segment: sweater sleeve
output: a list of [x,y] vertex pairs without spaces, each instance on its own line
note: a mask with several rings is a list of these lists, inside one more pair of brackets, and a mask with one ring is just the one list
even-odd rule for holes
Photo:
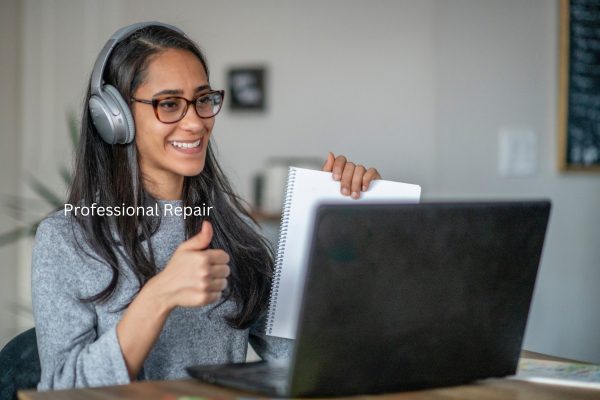
[[97,318],[94,305],[80,300],[82,279],[79,273],[85,264],[86,256],[81,255],[72,238],[71,228],[65,219],[50,216],[39,225],[36,235],[32,258],[32,302],[41,366],[41,380],[38,386],[38,390],[75,388],[123,384],[129,383],[129,377],[117,337],[116,326],[99,336],[97,332]]
[[249,341],[256,353],[264,360],[270,361],[277,359],[290,359],[293,352],[294,340],[290,339],[272,336],[268,335],[264,332],[265,316],[257,321],[250,329],[249,337]]

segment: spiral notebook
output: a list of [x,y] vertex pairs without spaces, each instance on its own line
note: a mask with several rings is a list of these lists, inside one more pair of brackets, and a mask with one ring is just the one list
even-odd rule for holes
[[371,182],[368,192],[362,192],[359,201],[340,194],[340,182],[332,180],[332,173],[294,167],[290,167],[287,178],[277,251],[266,325],[266,331],[268,335],[294,339],[300,307],[312,229],[313,217],[317,205],[323,202],[336,203],[370,204],[375,203],[419,203],[421,188],[417,185],[381,180]]

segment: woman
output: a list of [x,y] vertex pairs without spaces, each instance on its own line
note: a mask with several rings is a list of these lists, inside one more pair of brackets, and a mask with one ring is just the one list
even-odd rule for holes
[[[264,359],[288,357],[290,341],[264,335],[261,330],[268,301],[273,254],[231,188],[211,150],[210,138],[224,94],[211,88],[205,59],[196,45],[176,28],[155,22],[123,28],[105,46],[94,69],[85,103],[74,177],[67,205],[80,213],[62,210],[46,218],[38,227],[32,262],[33,305],[42,370],[39,390],[121,384],[137,379],[168,379],[185,377],[185,366],[245,361],[248,341]],[[329,153],[323,168],[340,181],[343,194],[358,197],[379,174]],[[163,212],[171,208],[213,206],[211,215],[177,215]],[[105,106],[100,95],[112,97],[113,105]],[[131,216],[124,211],[130,205],[136,212]]]

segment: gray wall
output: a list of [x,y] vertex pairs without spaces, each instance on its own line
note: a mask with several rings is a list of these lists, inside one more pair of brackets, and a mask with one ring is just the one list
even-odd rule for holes
[[[600,175],[566,174],[557,173],[556,160],[557,127],[558,7],[555,1],[475,1],[439,1],[436,7],[436,95],[435,114],[436,150],[436,194],[448,197],[547,197],[553,200],[553,210],[525,342],[525,348],[585,360],[600,361],[600,293],[597,289],[600,282]],[[498,131],[503,126],[529,128],[537,134],[539,160],[537,175],[525,178],[505,178],[498,174]]]
[[[18,0],[8,0],[0,2],[0,84],[2,96],[0,98],[0,205],[9,196],[17,193],[19,177],[17,176],[19,161],[18,155],[19,143],[18,121],[15,117],[18,111],[19,103],[19,95],[17,78],[19,61],[18,32]],[[0,346],[17,332],[16,327],[16,288],[18,272],[18,254],[16,245],[0,247]],[[4,232],[10,229],[16,228],[15,221],[6,213],[0,211],[0,232]]]
[[[600,281],[599,221],[600,175],[558,174],[556,167],[556,104],[558,12],[557,1],[545,0],[302,1],[171,1],[167,7],[163,1],[109,1],[25,0],[21,4],[18,92],[22,94],[18,133],[22,143],[18,161],[22,175],[26,170],[60,187],[60,179],[51,166],[70,158],[65,115],[66,110],[79,110],[85,84],[94,58],[108,36],[121,25],[140,20],[156,19],[176,24],[201,44],[208,56],[213,86],[224,87],[227,67],[262,63],[269,68],[269,109],[264,115],[235,115],[226,110],[218,119],[214,134],[222,163],[243,196],[250,197],[252,176],[273,156],[324,156],[330,149],[379,168],[385,178],[422,184],[425,198],[471,198],[550,197],[554,207],[524,347],[561,356],[600,362],[600,315],[596,310],[600,297],[595,288]],[[504,127],[525,127],[536,134],[538,155],[537,173],[521,178],[502,177],[498,172],[499,130]],[[30,243],[20,245],[20,299],[27,301]],[[30,105],[36,98],[41,107],[34,112]],[[28,189],[21,184],[20,191],[26,195]]]

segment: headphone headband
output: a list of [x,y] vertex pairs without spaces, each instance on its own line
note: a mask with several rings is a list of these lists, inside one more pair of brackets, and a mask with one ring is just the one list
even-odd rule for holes
[[95,63],[94,66],[91,79],[91,94],[99,94],[102,90],[102,80],[105,67],[107,62],[114,47],[120,42],[130,36],[134,32],[149,26],[161,26],[175,31],[183,35],[185,35],[183,31],[176,27],[168,24],[154,21],[145,22],[135,23],[124,27],[116,31],[109,39],[99,54]]

